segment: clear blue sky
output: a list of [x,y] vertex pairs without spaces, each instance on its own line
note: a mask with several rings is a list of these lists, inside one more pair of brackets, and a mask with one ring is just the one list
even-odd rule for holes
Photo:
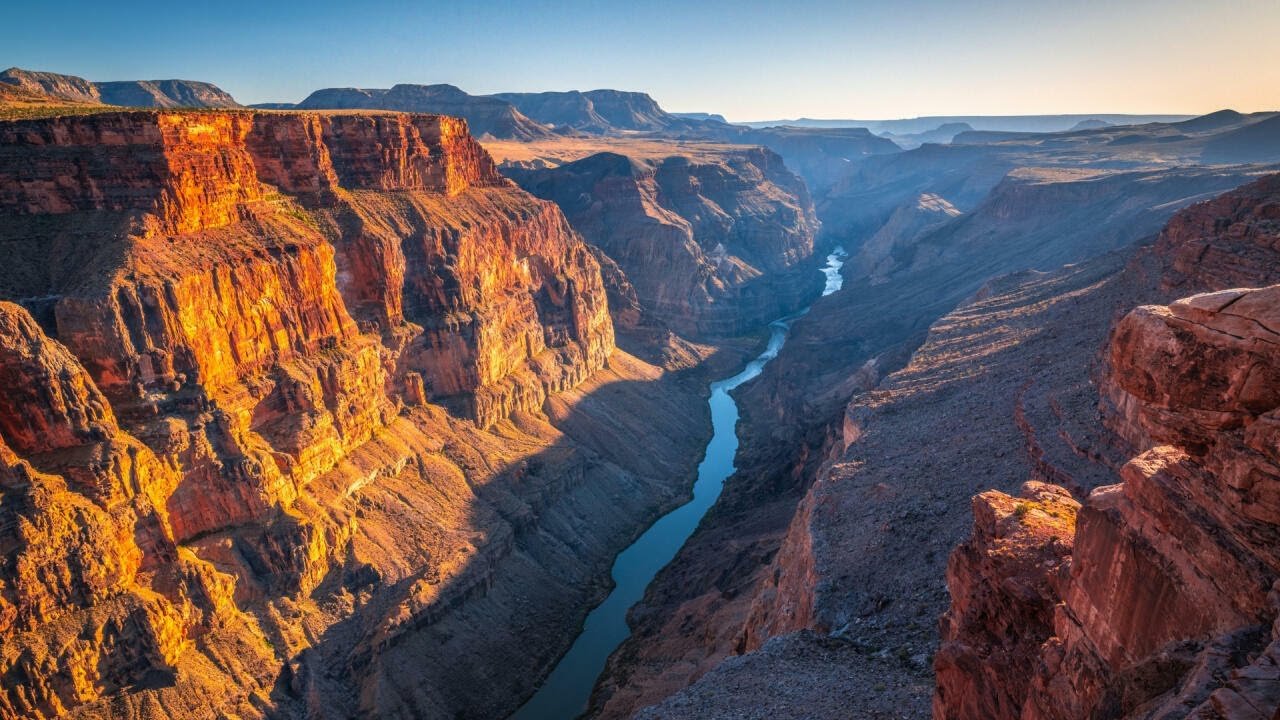
[[1280,108],[1280,0],[1139,0],[1036,2],[876,2],[825,0],[646,2],[395,2],[379,1],[165,3],[70,0],[57,4],[15,1],[7,5],[0,28],[0,64],[82,75],[92,80],[185,78],[215,82],[243,102],[298,101],[315,88],[339,86],[387,87],[398,82],[453,83],[472,93],[599,88],[646,90],[671,111],[718,111],[735,120],[808,116],[870,119],[935,114],[998,114],[1076,112],[1205,112],[1229,106],[1242,111]]

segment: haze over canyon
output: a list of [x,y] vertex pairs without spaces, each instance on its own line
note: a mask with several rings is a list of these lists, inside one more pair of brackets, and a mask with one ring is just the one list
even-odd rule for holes
[[1270,720],[1280,717],[1280,112],[992,114],[729,123],[719,107],[673,114],[643,91],[474,92],[448,83],[323,88],[250,106],[208,80],[99,80],[15,66],[0,77],[0,718],[302,718],[599,719]]

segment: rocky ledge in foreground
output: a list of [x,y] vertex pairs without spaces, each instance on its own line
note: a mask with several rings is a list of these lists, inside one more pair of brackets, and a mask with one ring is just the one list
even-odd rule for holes
[[[1040,511],[1017,514],[1003,534],[978,512],[973,539],[953,555],[950,576],[954,602],[943,627],[934,715],[939,718],[1055,718],[1113,717],[1270,718],[1280,710],[1280,607],[1276,591],[1280,571],[1280,371],[1280,286],[1196,295],[1166,306],[1140,306],[1119,323],[1110,346],[1112,380],[1127,399],[1131,421],[1150,439],[1149,447],[1121,469],[1122,483],[1096,489],[1080,508],[1078,521],[1046,533],[1036,527]],[[1002,535],[1036,535],[1040,542],[1004,548],[1005,557],[997,563],[976,563],[970,558],[995,555],[989,548]],[[1015,501],[989,493],[974,506]]]

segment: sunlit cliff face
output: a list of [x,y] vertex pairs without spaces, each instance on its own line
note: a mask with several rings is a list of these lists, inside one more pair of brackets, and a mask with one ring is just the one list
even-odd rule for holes
[[[141,683],[161,689],[144,702],[187,704],[200,699],[255,715],[280,666],[314,643],[302,626],[323,629],[377,596],[365,653],[377,652],[426,613],[486,579],[470,558],[510,552],[510,531],[469,488],[543,451],[555,434],[507,429],[501,442],[482,430],[580,383],[606,363],[614,340],[598,264],[554,205],[534,199],[505,182],[459,120],[435,116],[132,112],[6,124],[0,131],[0,193],[14,254],[2,275],[8,297],[39,297],[43,328],[25,308],[4,304],[0,332],[4,505],[11,546],[0,605],[5,633],[4,667],[24,680],[7,686],[0,708],[10,715],[54,717]],[[486,459],[463,469],[440,453],[446,441]],[[582,473],[580,457],[549,475],[561,482]],[[329,581],[322,596],[340,600],[322,610],[310,594]],[[240,659],[215,669],[207,663],[225,652]]]

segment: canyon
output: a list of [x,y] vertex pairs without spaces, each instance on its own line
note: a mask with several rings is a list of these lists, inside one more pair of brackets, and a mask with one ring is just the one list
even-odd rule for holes
[[[399,113],[105,112],[0,123],[0,199],[5,219],[3,398],[5,557],[3,715],[149,717],[384,714],[490,717],[511,709],[566,646],[615,554],[646,522],[687,494],[710,420],[702,406],[708,374],[728,373],[758,342],[751,336],[710,345],[645,335],[634,343],[652,362],[617,348],[601,264],[555,205],[532,197],[504,179],[460,119]],[[660,453],[632,441],[654,433],[666,439]]]
[[[1174,171],[1086,174],[1016,169],[989,185],[988,195],[962,211],[938,194],[914,201],[918,221],[890,211],[870,233],[886,226],[898,248],[863,247],[847,267],[845,290],[815,304],[759,380],[741,390],[743,448],[720,503],[630,614],[633,636],[611,660],[591,703],[594,717],[641,717],[918,717],[930,714],[936,651],[939,683],[946,682],[936,623],[951,597],[942,581],[948,554],[972,532],[966,500],[991,488],[1010,494],[1029,479],[1067,487],[1043,490],[1061,531],[1071,504],[1085,501],[1090,488],[1113,484],[1133,448],[1101,418],[1094,377],[1114,319],[1144,302],[1174,300],[1158,278],[1180,283],[1181,293],[1274,283],[1274,175],[1209,203],[1193,203],[1259,177],[1255,171],[1189,167]],[[1172,218],[1154,250],[1131,260],[1134,244],[1159,228],[1177,207],[1191,207]],[[1003,678],[1018,661],[976,668],[971,658],[957,663],[973,676]],[[935,705],[937,717],[1001,717],[996,705],[950,716],[950,702]],[[972,188],[967,179],[930,187],[892,182],[902,197],[921,190]],[[1230,207],[1262,215],[1255,225],[1224,225]],[[983,619],[997,618],[1008,607],[981,605],[973,612]],[[1053,612],[1024,606],[1003,623]],[[1036,637],[1035,630],[1015,625],[1003,637]],[[951,579],[953,593],[982,580]],[[1039,644],[1034,644],[1009,657],[1030,660]],[[1125,207],[1105,208],[1118,196]],[[1174,279],[1195,272],[1200,281]]]
[[[1270,718],[1279,708],[1276,406],[1280,401],[1280,115],[1264,113],[1070,123],[1058,133],[975,121],[854,127],[733,125],[716,116],[668,113],[647,94],[609,90],[474,95],[444,84],[318,90],[300,102],[243,107],[214,84],[192,81],[102,81],[11,68],[0,79],[0,519],[0,718],[393,717],[559,717],[581,702],[540,704],[582,640],[605,666],[572,682],[592,718]],[[598,644],[588,614],[601,602],[613,634]]]

